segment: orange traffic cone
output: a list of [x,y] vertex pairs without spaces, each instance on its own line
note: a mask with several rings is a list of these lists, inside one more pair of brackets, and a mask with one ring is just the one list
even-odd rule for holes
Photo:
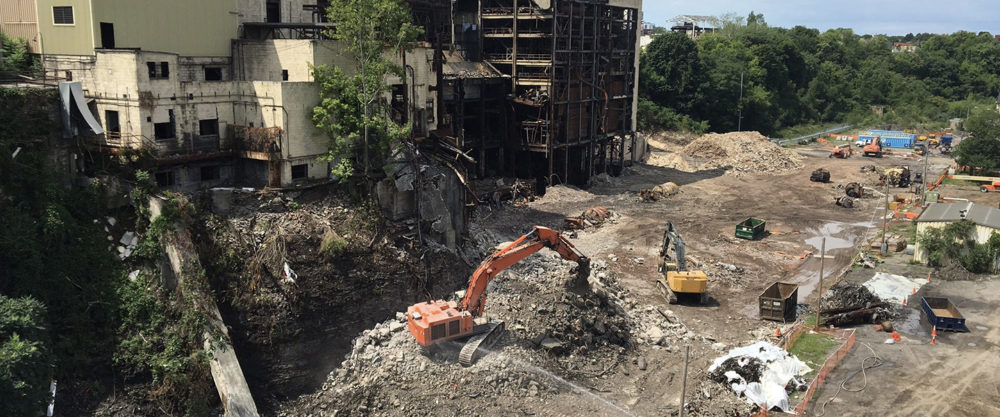
[[932,337],[936,337],[936,324],[932,329],[932,334],[931,332]]
[[936,337],[932,337],[931,342],[930,340],[930,345],[936,345],[935,338],[936,340]]
[[782,337],[781,329],[779,328],[777,328],[775,332],[775,336],[779,338]]
[[917,291],[916,288],[913,288],[912,293],[914,295],[916,295]]
[[927,282],[930,282],[931,280],[931,274],[929,271],[927,278]]
[[907,304],[906,298],[904,296],[902,303],[903,306],[906,306]]
[[893,341],[898,342],[902,341],[901,340],[901,337],[897,331],[893,330],[891,336]]

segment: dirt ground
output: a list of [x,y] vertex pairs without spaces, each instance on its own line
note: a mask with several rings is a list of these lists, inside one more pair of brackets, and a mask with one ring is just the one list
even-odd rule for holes
[[[649,164],[636,164],[619,177],[603,177],[586,190],[563,186],[551,187],[544,196],[522,205],[479,206],[471,221],[471,244],[478,244],[485,255],[495,243],[512,240],[540,225],[562,230],[565,218],[600,205],[616,215],[601,226],[567,233],[580,250],[600,265],[615,295],[599,302],[561,297],[557,277],[569,270],[548,253],[537,261],[522,262],[497,279],[486,312],[508,321],[512,336],[477,364],[463,369],[444,353],[423,353],[397,321],[385,322],[356,340],[352,354],[318,391],[282,405],[278,415],[451,415],[676,415],[680,399],[685,349],[691,347],[687,402],[690,416],[744,416],[750,409],[722,385],[709,381],[705,374],[709,364],[728,349],[774,338],[775,329],[791,326],[758,319],[758,295],[776,280],[799,284],[799,303],[805,307],[814,301],[821,266],[829,279],[849,270],[857,249],[874,237],[881,226],[883,195],[874,192],[850,210],[833,204],[849,181],[877,188],[878,174],[862,172],[861,166],[917,165],[911,156],[833,159],[820,147],[796,149],[801,165],[776,173],[756,174],[746,169],[734,169],[678,154],[692,138],[652,138]],[[706,306],[688,302],[670,306],[656,288],[658,256],[666,222],[672,221],[686,242],[690,268],[704,269],[709,277],[709,301]],[[750,216],[767,219],[769,235],[755,242],[734,238],[735,225]],[[637,192],[669,181],[680,185],[680,194],[654,202],[640,202]],[[546,352],[530,339],[549,336],[572,339],[570,353]],[[819,166],[831,171],[830,183],[809,182],[809,174]],[[587,304],[580,325],[573,320],[571,304]],[[593,331],[594,320],[615,324],[611,332]],[[950,161],[939,156],[930,161],[939,173]],[[818,256],[825,237],[827,257]],[[907,189],[892,189],[889,194],[904,194]]]

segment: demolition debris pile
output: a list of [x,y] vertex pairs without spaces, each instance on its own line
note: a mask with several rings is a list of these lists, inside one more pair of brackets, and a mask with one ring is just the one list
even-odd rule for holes
[[745,174],[779,173],[802,167],[802,158],[793,151],[781,147],[771,142],[764,136],[756,132],[734,132],[723,134],[706,134],[693,141],[683,148],[682,153],[691,157],[706,160],[698,169],[727,168],[727,171],[736,175]]
[[[592,260],[588,282],[584,287],[572,286],[576,264],[562,260],[558,255],[543,251],[513,266],[496,278],[489,287],[485,317],[506,322],[507,334],[472,366],[463,368],[457,361],[461,341],[440,343],[430,349],[421,349],[407,329],[404,313],[363,332],[353,343],[350,353],[316,393],[302,397],[285,407],[279,415],[334,414],[340,416],[369,415],[498,415],[536,413],[545,409],[547,398],[581,389],[564,381],[600,377],[624,365],[637,344],[648,344],[669,349],[673,340],[691,336],[690,331],[671,313],[637,305],[603,261]],[[495,401],[485,406],[481,398],[506,398],[522,398],[517,401]]]

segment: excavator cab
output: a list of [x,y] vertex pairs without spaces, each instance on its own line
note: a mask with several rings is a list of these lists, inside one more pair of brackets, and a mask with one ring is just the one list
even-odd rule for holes
[[[660,270],[664,277],[657,279],[657,286],[671,305],[678,302],[680,297],[697,297],[699,304],[706,304],[708,300],[707,291],[707,274],[700,270],[688,270],[686,266],[685,245],[680,235],[672,223],[668,221],[660,253],[661,257]],[[671,259],[669,250],[672,246],[675,256]]]

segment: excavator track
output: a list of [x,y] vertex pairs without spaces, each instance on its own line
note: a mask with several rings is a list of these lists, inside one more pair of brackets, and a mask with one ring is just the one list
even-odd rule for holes
[[477,359],[477,355],[481,348],[489,348],[497,341],[504,332],[504,322],[483,324],[482,326],[489,326],[489,328],[477,334],[468,340],[461,350],[459,356],[459,361],[462,366],[467,367],[472,365]]

